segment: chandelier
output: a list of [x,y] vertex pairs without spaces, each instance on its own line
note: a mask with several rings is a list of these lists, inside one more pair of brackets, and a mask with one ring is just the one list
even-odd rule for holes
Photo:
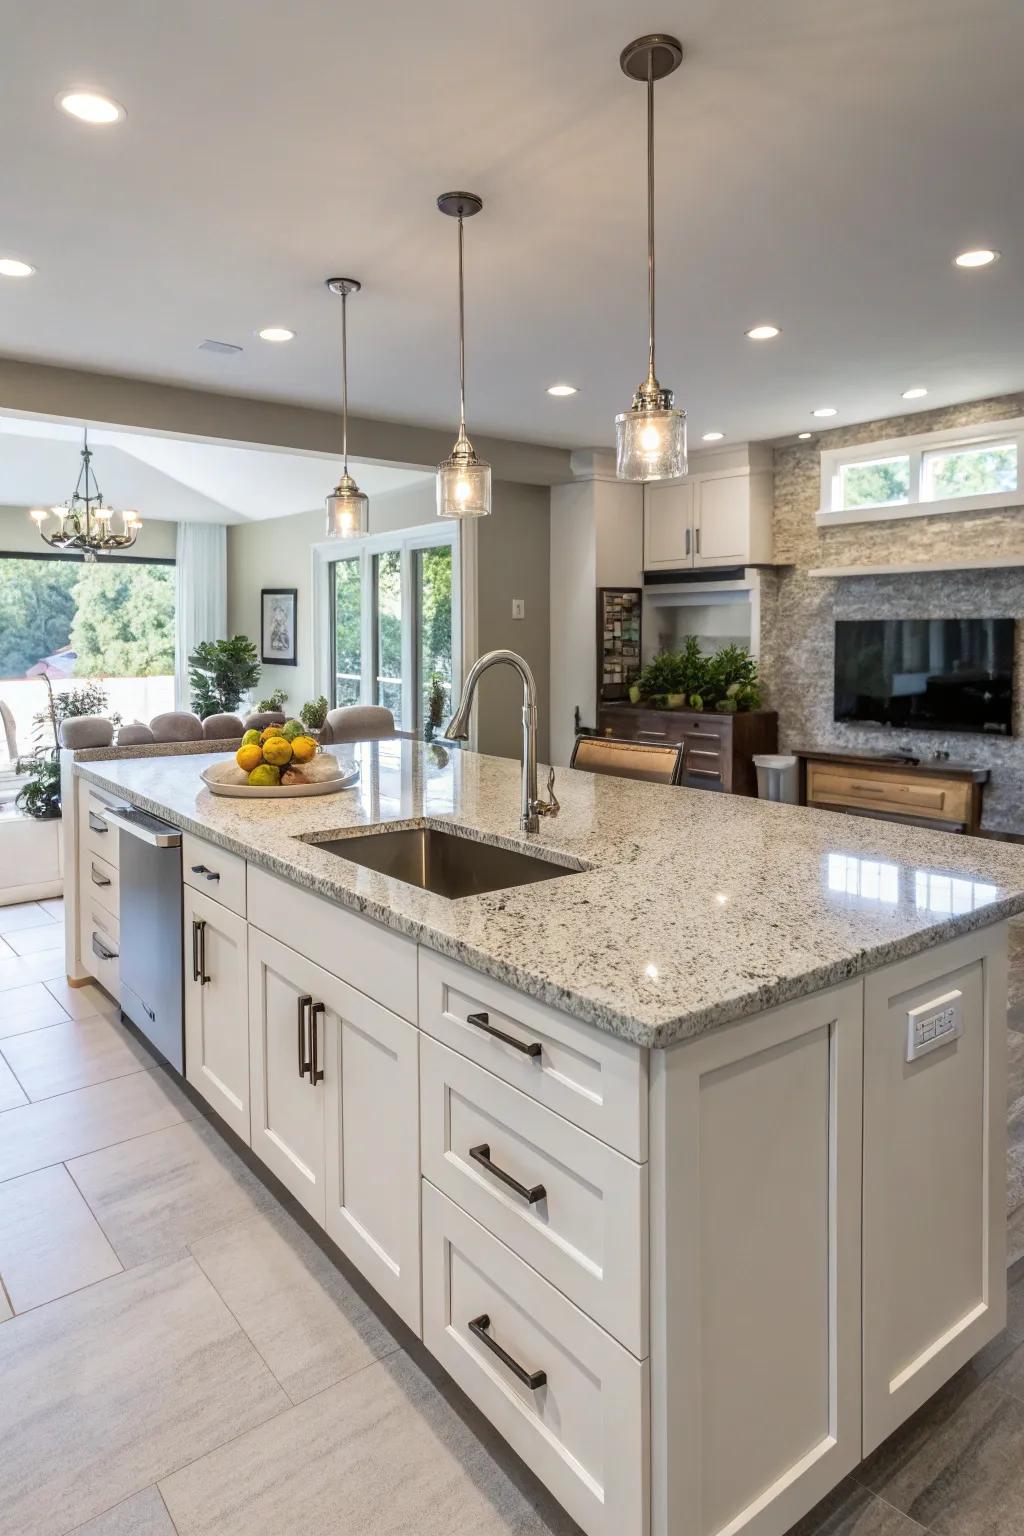
[[[103,502],[102,494],[91,466],[92,454],[88,446],[88,428],[83,430],[82,462],[74,492],[65,503],[48,509],[32,508],[29,514],[45,543],[58,551],[83,554],[86,561],[94,561],[98,555],[127,549],[135,543],[142,522],[137,512],[126,510],[118,514]],[[51,532],[45,531],[44,525],[51,515],[60,525]],[[121,532],[114,531],[113,519],[116,514],[121,518]]]

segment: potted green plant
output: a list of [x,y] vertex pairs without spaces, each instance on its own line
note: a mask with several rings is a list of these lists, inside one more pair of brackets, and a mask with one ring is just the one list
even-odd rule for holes
[[318,734],[325,724],[329,706],[326,696],[321,695],[317,699],[304,703],[299,712],[299,717],[304,726],[313,734]]
[[35,746],[31,755],[17,762],[17,773],[25,773],[27,780],[16,797],[16,807],[37,820],[50,820],[61,817],[59,742],[59,727],[65,719],[106,714],[115,727],[121,723],[120,714],[108,711],[109,696],[101,684],[88,682],[55,695],[49,679],[44,677],[47,694],[47,707],[33,717]]
[[283,689],[277,688],[265,699],[259,701],[255,707],[258,712],[282,712],[288,696]]
[[247,636],[237,635],[229,639],[201,642],[188,658],[192,710],[202,719],[214,714],[235,712],[244,696],[258,684],[261,670],[255,646]]

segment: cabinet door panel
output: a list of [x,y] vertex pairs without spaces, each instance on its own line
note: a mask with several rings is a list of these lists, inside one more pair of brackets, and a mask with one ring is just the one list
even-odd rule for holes
[[216,902],[185,886],[183,894],[185,1033],[186,1078],[245,1143],[250,1143],[247,933],[245,921]]
[[693,485],[688,481],[644,486],[644,569],[674,569],[691,566],[693,562],[693,536],[692,529]]
[[249,929],[249,985],[251,1129],[251,1147],[321,1225],[325,1219],[323,1086],[312,1087],[308,1073],[300,1074],[298,1034],[299,999],[303,997],[316,998],[326,973],[265,934]]
[[695,483],[695,553],[694,564],[698,567],[737,564],[750,558],[750,488],[747,474],[701,479]]

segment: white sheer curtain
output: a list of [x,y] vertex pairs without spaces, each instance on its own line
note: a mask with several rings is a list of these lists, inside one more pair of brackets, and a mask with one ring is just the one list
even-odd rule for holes
[[176,555],[176,708],[189,710],[188,656],[200,642],[227,638],[226,527],[220,524],[178,522],[177,528]]

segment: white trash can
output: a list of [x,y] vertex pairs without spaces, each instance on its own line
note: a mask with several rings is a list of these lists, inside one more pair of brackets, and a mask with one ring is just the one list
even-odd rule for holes
[[790,755],[754,755],[753,760],[756,769],[759,799],[791,804],[798,804],[798,758]]

